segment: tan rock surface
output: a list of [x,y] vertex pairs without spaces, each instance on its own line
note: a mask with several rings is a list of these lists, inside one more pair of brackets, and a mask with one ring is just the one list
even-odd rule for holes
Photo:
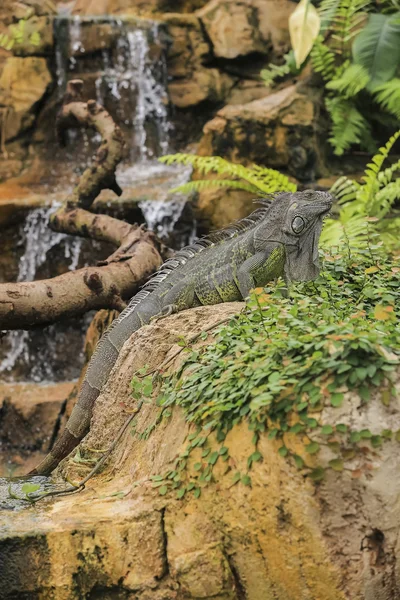
[[289,0],[212,0],[206,6],[197,13],[204,24],[212,44],[215,56],[228,59],[232,59],[254,53],[269,54],[272,46],[280,54],[289,47],[288,18],[295,6]]
[[2,115],[2,126],[4,130],[4,139],[8,140],[15,137],[33,125],[35,118],[36,107],[46,92],[52,80],[45,58],[38,57],[12,57],[6,59],[0,78],[0,106],[8,108],[7,113]]
[[[400,554],[398,512],[400,481],[396,468],[397,444],[388,442],[375,453],[369,474],[354,478],[350,472],[333,473],[318,487],[297,471],[290,462],[278,455],[275,442],[262,437],[259,448],[264,458],[252,468],[252,487],[232,486],[232,471],[226,474],[226,463],[217,463],[214,472],[216,481],[203,489],[200,499],[188,498],[180,502],[168,496],[160,497],[148,481],[151,475],[162,474],[184,448],[188,427],[178,409],[159,425],[147,440],[140,440],[127,432],[103,473],[92,480],[79,496],[66,497],[12,514],[4,512],[0,515],[0,563],[4,566],[0,579],[7,598],[30,595],[38,599],[73,600],[84,597],[121,597],[139,600],[186,600],[204,598],[223,600],[397,600],[400,592],[397,561]],[[243,304],[234,303],[186,311],[142,329],[127,342],[96,406],[91,430],[81,450],[107,447],[135,403],[130,396],[130,382],[133,374],[146,362],[151,370],[179,349],[176,343],[181,335],[187,337],[238,312]],[[372,398],[365,413],[359,410],[359,399],[348,393],[339,419],[359,426],[399,428],[399,403],[385,408],[376,396]],[[224,443],[229,449],[234,470],[245,470],[247,458],[252,451],[251,434],[245,424],[231,431]],[[136,418],[136,430],[140,432],[153,423],[157,415],[156,406],[145,403]],[[71,459],[64,463],[62,471],[77,479],[89,469]],[[291,437],[290,443],[297,452],[305,451],[300,440]],[[182,354],[169,363],[170,371],[177,369],[182,358]]]
[[217,113],[215,117],[204,126],[204,134],[199,146],[198,155],[218,155],[236,162],[249,163],[253,162],[280,169],[285,169],[292,175],[301,179],[313,179],[316,173],[322,171],[321,148],[321,141],[318,136],[318,125],[319,107],[318,98],[313,97],[312,93],[303,94],[293,85],[280,90],[253,102],[239,105],[227,105]]
[[73,10],[73,14],[88,15],[121,14],[137,13],[135,14],[147,14],[171,11],[189,13],[203,6],[208,0],[76,0]]
[[71,392],[74,384],[70,382],[43,385],[32,383],[0,383],[0,476],[6,475],[10,464],[15,465],[22,462],[19,454],[38,450],[47,451],[63,404]]

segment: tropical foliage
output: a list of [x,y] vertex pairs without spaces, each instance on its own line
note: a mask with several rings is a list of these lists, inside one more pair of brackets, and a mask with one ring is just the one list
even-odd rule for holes
[[253,165],[250,167],[244,167],[243,165],[232,163],[218,156],[213,156],[203,157],[190,154],[178,153],[176,154],[163,156],[158,160],[169,165],[176,163],[177,164],[191,165],[195,169],[201,174],[206,175],[212,173],[226,177],[230,179],[214,179],[195,180],[173,189],[172,192],[185,193],[189,193],[202,190],[206,188],[213,187],[235,188],[245,190],[255,194],[265,194],[272,193],[283,190],[292,191],[296,191],[297,187],[288,177],[275,170],[257,165]]
[[[396,201],[400,199],[400,160],[383,167],[394,144],[400,137],[400,130],[389,139],[385,146],[381,148],[366,167],[364,175],[360,183],[346,177],[339,178],[330,190],[339,202],[339,213],[337,219],[327,219],[321,238],[321,244],[325,246],[340,245],[345,241],[353,247],[365,246],[377,234],[388,249],[400,248],[399,232],[400,228],[400,218],[390,214]],[[181,193],[189,193],[215,187],[220,187],[246,190],[257,195],[263,195],[280,191],[296,191],[296,185],[278,171],[257,165],[246,167],[228,161],[219,157],[204,157],[188,154],[177,154],[161,157],[161,161],[167,164],[179,163],[193,166],[199,173],[207,175],[212,173],[229,179],[210,178],[192,181],[171,191]]]
[[[320,20],[320,31],[313,44],[309,56],[301,55],[304,59],[301,65],[295,59],[297,47],[286,55],[284,64],[280,66],[272,65],[260,74],[269,86],[278,78],[298,73],[310,59],[315,72],[320,73],[325,85],[325,105],[332,121],[330,140],[336,155],[342,155],[355,143],[370,151],[375,151],[374,128],[378,124],[395,128],[396,121],[400,118],[400,10],[397,0],[385,0],[376,4],[373,0],[322,0],[318,8]],[[315,13],[310,9],[303,16],[303,38],[310,38],[308,20],[313,19],[315,32]],[[303,42],[300,36],[292,41],[298,45]]]

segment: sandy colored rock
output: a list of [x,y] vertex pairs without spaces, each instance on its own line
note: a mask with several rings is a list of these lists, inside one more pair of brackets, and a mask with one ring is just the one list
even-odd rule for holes
[[[218,462],[214,469],[215,482],[203,488],[198,501],[188,494],[182,502],[172,496],[159,496],[148,477],[164,473],[186,446],[189,428],[180,411],[174,409],[170,418],[165,418],[147,439],[139,439],[128,430],[102,474],[93,479],[79,496],[65,497],[15,513],[0,513],[0,577],[5,599],[28,596],[41,599],[70,600],[95,596],[100,589],[103,598],[113,596],[143,600],[186,600],[204,598],[230,600],[396,600],[400,593],[398,573],[399,547],[398,501],[400,494],[400,481],[397,467],[398,442],[387,442],[379,449],[358,459],[372,463],[355,478],[350,471],[333,472],[318,486],[305,477],[288,461],[277,453],[277,443],[262,435],[258,448],[264,459],[252,467],[252,486],[232,485],[232,472],[246,470],[247,458],[254,450],[246,423],[234,428],[225,439],[233,464]],[[174,358],[181,335],[188,337],[239,312],[243,304],[233,303],[185,311],[141,329],[126,343],[116,365],[96,405],[91,431],[80,448],[83,455],[90,456],[90,449],[107,447],[135,404],[130,391],[131,377],[145,362],[150,370],[170,357],[169,370],[176,371],[182,359],[182,352]],[[322,414],[322,420],[337,419],[358,429],[368,427],[374,432],[386,427],[396,431],[400,424],[399,400],[385,408],[376,391],[365,409],[360,411],[360,399],[352,393],[347,393],[339,415],[332,408]],[[159,411],[153,403],[144,404],[136,418],[135,429],[140,433],[153,424]],[[68,459],[59,470],[75,480],[87,473],[90,466]],[[303,442],[293,435],[284,441],[295,453],[304,454]],[[189,468],[200,459],[199,449],[189,461]],[[320,463],[330,458],[329,453],[317,459]]]
[[45,94],[52,80],[45,58],[35,57],[12,57],[7,58],[0,79],[0,107],[4,106],[7,111],[3,109],[2,122],[4,129],[5,140],[12,139],[34,124],[37,106]]
[[189,13],[203,6],[208,0],[76,0],[73,10],[73,14],[87,15],[124,14],[135,13],[139,14],[156,13],[170,11]]
[[248,164],[253,162],[275,168],[287,170],[293,176],[301,180],[311,180],[323,169],[321,156],[322,150],[322,142],[318,136],[319,99],[310,89],[308,94],[298,92],[297,86],[292,85],[258,100],[246,104],[236,105],[228,105],[219,111],[215,117],[204,126],[204,134],[199,146],[198,155],[218,155],[233,161]]
[[212,44],[215,56],[227,59],[232,59],[254,53],[270,54],[272,46],[280,53],[288,48],[289,38],[287,24],[289,15],[293,10],[293,4],[287,0],[213,0],[197,13],[204,25]]
[[19,383],[0,383],[0,477],[6,475],[9,466],[23,465],[23,460],[19,457],[22,453],[26,458],[27,452],[38,451],[47,451],[52,437],[64,402],[71,392],[74,384],[70,382],[51,384]]
[[195,210],[198,221],[207,229],[215,230],[223,228],[236,221],[249,215],[255,208],[254,202],[255,194],[242,190],[219,188],[211,188],[200,191],[195,204]]
[[173,104],[180,108],[184,108],[197,105],[206,100],[214,103],[223,101],[233,84],[233,80],[230,76],[215,69],[199,69],[194,72],[192,77],[188,80],[184,79],[170,83],[168,87],[170,99]]
[[250,80],[240,80],[231,90],[226,99],[226,104],[245,104],[265,97],[269,95],[270,91],[264,83],[260,81]]

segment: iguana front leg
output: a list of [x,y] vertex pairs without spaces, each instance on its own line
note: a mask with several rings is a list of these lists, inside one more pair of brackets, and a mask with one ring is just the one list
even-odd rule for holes
[[283,246],[275,247],[273,246],[257,253],[245,261],[240,267],[237,273],[238,287],[243,299],[249,296],[250,290],[258,286],[263,286],[270,281],[278,277],[283,271],[283,267],[285,259],[285,252]]

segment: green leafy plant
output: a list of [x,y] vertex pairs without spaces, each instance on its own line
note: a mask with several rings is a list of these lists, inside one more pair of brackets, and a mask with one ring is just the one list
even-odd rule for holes
[[221,187],[246,190],[255,194],[266,194],[278,191],[296,191],[297,186],[289,180],[287,176],[273,169],[256,165],[248,167],[230,162],[218,156],[212,156],[204,157],[190,154],[176,153],[178,154],[162,156],[159,160],[167,165],[178,164],[190,165],[201,174],[207,175],[211,173],[223,176],[227,176],[231,179],[215,179],[195,180],[173,189],[171,192],[186,193],[190,193],[212,187]]
[[23,43],[29,43],[37,47],[40,43],[41,38],[39,32],[35,31],[30,32],[27,27],[28,21],[27,19],[20,19],[16,25],[10,25],[8,34],[4,33],[0,34],[0,47],[8,51],[12,50],[15,45],[19,45]]
[[[371,0],[322,0],[318,9],[321,21],[320,33],[313,44],[309,57],[305,58],[300,71],[310,59],[315,72],[320,73],[325,85],[325,105],[332,124],[330,141],[335,153],[340,156],[354,144],[358,144],[369,151],[376,150],[373,134],[373,125],[375,121],[393,127],[400,114],[400,11],[396,0],[376,4]],[[285,64],[279,67],[272,65],[260,73],[268,85],[280,77],[296,73],[290,53],[285,56]]]
[[328,219],[321,236],[321,246],[340,245],[345,241],[353,247],[358,246],[366,247],[372,238],[378,239],[388,248],[399,249],[400,217],[388,217],[395,201],[400,199],[400,179],[397,175],[400,170],[400,159],[384,169],[384,163],[396,141],[400,138],[400,130],[392,136],[384,147],[380,148],[367,167],[360,183],[343,176],[337,180],[330,190],[338,199],[340,210],[338,219]]
[[[215,465],[224,464],[224,474],[232,474],[231,484],[251,485],[251,471],[254,464],[263,460],[259,445],[260,435],[275,441],[277,452],[314,480],[320,481],[328,470],[359,469],[358,459],[362,458],[366,471],[376,449],[389,440],[400,442],[400,431],[380,430],[378,423],[369,429],[358,430],[334,419],[334,413],[325,411],[340,407],[347,399],[347,392],[357,391],[362,407],[372,401],[389,406],[395,393],[392,375],[400,363],[400,329],[395,327],[400,315],[400,262],[384,254],[380,248],[372,243],[368,249],[352,252],[345,246],[337,253],[325,253],[321,275],[315,282],[294,284],[290,298],[282,297],[283,282],[274,288],[256,289],[251,295],[243,312],[218,330],[212,344],[186,352],[186,358],[176,374],[163,376],[157,400],[161,412],[179,406],[194,429],[188,438],[186,448],[167,472],[153,477],[153,485],[162,496],[173,490],[179,499],[191,492],[198,498],[203,487],[213,480]],[[228,434],[232,428],[244,421],[253,433],[254,450],[248,457],[246,469],[239,470],[230,455]],[[320,465],[318,456],[322,447],[328,454]]]

